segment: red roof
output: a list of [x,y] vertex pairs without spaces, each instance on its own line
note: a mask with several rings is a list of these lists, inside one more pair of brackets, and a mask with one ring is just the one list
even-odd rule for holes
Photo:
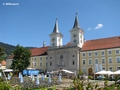
[[[48,51],[49,46],[45,46],[47,47],[34,48],[30,49],[31,55],[31,56],[35,56],[46,55],[47,53],[47,49]],[[15,55],[12,55],[8,56],[8,59],[12,59],[14,56]]]
[[36,48],[30,49],[31,52],[31,56],[37,56],[45,54],[47,54],[47,49],[48,51],[49,46],[45,46],[47,47]]
[[105,49],[116,48],[120,47],[120,36],[116,36],[116,37],[105,38],[92,40],[89,40],[85,42],[82,48],[82,51],[87,51],[96,50]]
[[2,66],[6,66],[6,61],[4,60],[2,60],[1,63]]
[[11,59],[15,56],[13,55],[14,54],[10,55],[7,57],[7,59]]
[[69,42],[65,45],[67,46],[71,45],[71,42]]

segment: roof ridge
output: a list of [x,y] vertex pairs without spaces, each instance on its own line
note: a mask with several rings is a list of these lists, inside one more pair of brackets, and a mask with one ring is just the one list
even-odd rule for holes
[[96,39],[86,40],[87,41],[91,41],[98,40],[107,39],[120,37],[120,36],[115,36],[111,37],[101,38]]

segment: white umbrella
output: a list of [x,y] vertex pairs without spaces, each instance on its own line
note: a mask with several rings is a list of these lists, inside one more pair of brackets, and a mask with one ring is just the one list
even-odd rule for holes
[[94,73],[97,74],[104,74],[102,75],[107,74],[108,74],[108,72],[104,70]]
[[107,71],[103,70],[95,73],[96,74],[100,74],[107,75],[105,74],[110,75],[114,73],[111,71]]
[[6,72],[12,72],[14,70],[12,69],[6,69],[2,71]]
[[115,72],[109,71],[107,71],[108,75],[110,75],[114,73]]
[[75,73],[68,70],[62,69],[64,70],[60,70],[65,72],[68,73]]
[[113,74],[120,74],[120,70],[113,72]]

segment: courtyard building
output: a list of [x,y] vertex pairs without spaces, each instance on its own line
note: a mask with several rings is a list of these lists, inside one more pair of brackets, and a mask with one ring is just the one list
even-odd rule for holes
[[[60,31],[58,25],[58,21],[57,17],[55,23],[52,33],[48,36],[50,36],[50,45],[48,46],[45,45],[45,41],[43,44],[43,47],[30,49],[31,53],[30,64],[28,68],[33,68],[37,69],[41,71],[54,71],[62,69],[66,69],[78,73],[80,69],[81,70],[83,71],[85,75],[92,75],[96,72],[102,70],[108,70],[113,71],[120,70],[120,36],[116,36],[112,37],[89,40],[86,40],[85,42],[84,35],[84,30],[80,27],[77,12],[76,14],[72,29],[70,30],[69,31],[70,35],[70,39],[68,43],[64,45],[63,44],[63,35]],[[6,60],[6,67],[9,68],[12,62],[12,56]]]
[[[116,36],[116,37],[103,38],[99,39],[91,40],[86,41],[83,46],[80,53],[80,67],[83,72],[88,75],[90,75],[100,70],[100,68],[103,70],[108,70],[113,71],[120,70],[120,36]],[[97,69],[99,70],[96,70]]]
[[[38,48],[34,48],[30,49],[31,54],[30,61],[30,65],[25,69],[36,69],[40,71],[41,72],[45,72],[47,69],[47,51],[49,47],[50,46],[47,46],[44,44],[45,42],[43,43],[43,47]],[[11,56],[9,56],[6,60],[6,64],[7,62],[6,67],[6,68],[10,68],[11,64],[12,64],[13,56],[12,54]]]

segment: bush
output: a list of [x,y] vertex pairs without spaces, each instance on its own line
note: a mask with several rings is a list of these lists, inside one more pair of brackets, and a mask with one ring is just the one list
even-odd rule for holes
[[4,80],[1,76],[0,78],[0,82],[3,82]]
[[11,86],[9,84],[2,82],[0,82],[0,90],[10,90]]

